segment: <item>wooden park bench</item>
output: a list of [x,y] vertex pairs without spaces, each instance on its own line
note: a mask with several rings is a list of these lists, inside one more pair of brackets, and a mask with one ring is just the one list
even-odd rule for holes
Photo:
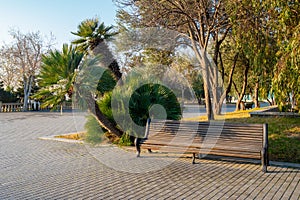
[[167,120],[152,120],[148,119],[144,137],[135,139],[135,143],[138,157],[140,156],[141,149],[156,150],[168,152],[190,153],[194,155],[192,161],[193,165],[195,162],[196,155],[212,155],[234,157],[238,158],[261,159],[262,169],[263,172],[267,172],[267,165],[269,164],[268,153],[268,128],[267,124],[246,124],[230,123],[218,121],[204,122],[179,121]]

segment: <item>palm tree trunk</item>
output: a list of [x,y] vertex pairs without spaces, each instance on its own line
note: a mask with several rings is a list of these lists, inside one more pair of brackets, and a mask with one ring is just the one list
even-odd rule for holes
[[[105,41],[102,41],[92,50],[94,55],[101,55],[101,60],[100,62],[103,67],[106,67],[110,69],[113,73],[114,77],[116,81],[120,80],[122,76],[122,73],[120,72],[120,68],[118,63],[114,58]],[[91,95],[87,100],[88,108],[90,111],[95,117],[100,125],[104,128],[109,132],[116,135],[116,136],[120,137],[124,134],[121,130],[117,129],[115,124],[108,120],[106,116],[102,113],[95,99]]]
[[120,137],[124,134],[123,133],[121,130],[117,129],[115,124],[108,120],[107,118],[102,112],[99,108],[99,107],[96,101],[91,94],[90,96],[86,98],[86,102],[87,102],[88,109],[95,117],[100,125],[104,128],[110,133],[114,134],[119,137]]
[[104,42],[106,41],[101,41],[93,50],[93,54],[96,55],[101,55],[101,64],[103,67],[107,67],[113,72],[114,76],[117,81],[122,77],[122,73],[120,71],[120,67],[118,63],[115,59],[108,47],[108,45]]

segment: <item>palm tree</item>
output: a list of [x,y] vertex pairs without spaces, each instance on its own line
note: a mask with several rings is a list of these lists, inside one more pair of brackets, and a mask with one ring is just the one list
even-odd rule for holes
[[[112,30],[114,26],[105,26],[104,23],[99,23],[99,19],[88,19],[81,22],[78,28],[77,32],[70,32],[73,34],[79,37],[79,38],[73,41],[73,44],[77,45],[78,50],[87,55],[91,54],[96,57],[96,60],[100,55],[100,65],[109,68],[113,75],[113,78],[117,81],[121,78],[122,74],[120,71],[120,68],[116,60],[115,60],[106,43],[106,41],[112,38],[112,37],[118,33]],[[101,126],[109,132],[114,134],[120,137],[124,133],[117,128],[113,122],[108,119],[103,112],[99,109],[97,101],[94,97],[95,95],[90,91],[87,92],[83,90],[79,90],[79,92],[84,92],[84,95],[80,94],[78,96],[84,96],[84,100],[86,103],[90,112],[95,116]],[[88,65],[94,62],[92,58],[91,63],[88,58],[82,65]],[[76,85],[80,87],[80,83]]]
[[120,72],[120,68],[116,60],[115,60],[106,43],[106,41],[112,38],[112,37],[118,33],[113,31],[113,26],[105,26],[103,22],[99,24],[99,20],[95,18],[96,19],[88,19],[83,21],[78,27],[77,32],[70,32],[73,34],[80,37],[71,42],[76,45],[80,51],[86,54],[101,55],[101,65],[110,69],[113,73],[116,80],[119,80],[123,74]]
[[73,84],[75,80],[76,74],[76,69],[78,69],[84,55],[76,50],[76,48],[71,45],[64,44],[61,52],[57,50],[52,51],[48,54],[42,56],[42,64],[40,73],[38,77],[40,89],[38,91],[32,98],[42,99],[42,107],[50,107],[54,109],[56,106],[60,105],[62,112],[62,104],[67,98],[71,98],[73,91]]

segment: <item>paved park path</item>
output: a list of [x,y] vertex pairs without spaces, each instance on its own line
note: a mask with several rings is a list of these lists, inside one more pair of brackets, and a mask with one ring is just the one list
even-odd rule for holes
[[143,154],[141,158],[135,158],[134,152],[123,150],[113,146],[91,147],[87,145],[37,139],[40,137],[74,132],[82,130],[85,117],[66,112],[62,117],[57,113],[39,113],[29,112],[27,113],[0,113],[0,199],[228,199],[300,199],[300,169],[271,166],[268,173],[264,174],[260,170],[260,165],[253,164],[208,160],[204,159],[192,166],[190,158],[180,158],[159,154]]

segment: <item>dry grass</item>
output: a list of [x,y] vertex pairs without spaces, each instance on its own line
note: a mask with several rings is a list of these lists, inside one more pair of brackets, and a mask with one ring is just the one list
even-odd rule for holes
[[75,140],[84,140],[86,133],[87,132],[77,132],[79,133],[74,133],[62,135],[54,136],[57,138],[61,138]]
[[297,127],[293,127],[289,129],[284,131],[284,133],[287,137],[292,138],[298,139],[300,142],[300,125]]
[[[255,109],[243,110],[239,111],[229,112],[223,115],[218,115],[215,117],[217,121],[218,120],[223,120],[232,119],[249,118],[250,116],[250,112],[252,112],[260,110],[264,110],[266,108],[253,108]],[[182,119],[185,121],[207,121],[207,116],[200,116],[196,117]]]
[[[74,140],[82,140],[82,141],[86,139],[86,134],[88,133],[84,132],[80,132],[76,133],[72,133],[68,134],[60,135],[55,136],[55,138],[60,138]],[[112,143],[117,144],[119,142],[119,138],[114,135],[107,132],[105,134],[105,139],[100,143],[103,144]]]

